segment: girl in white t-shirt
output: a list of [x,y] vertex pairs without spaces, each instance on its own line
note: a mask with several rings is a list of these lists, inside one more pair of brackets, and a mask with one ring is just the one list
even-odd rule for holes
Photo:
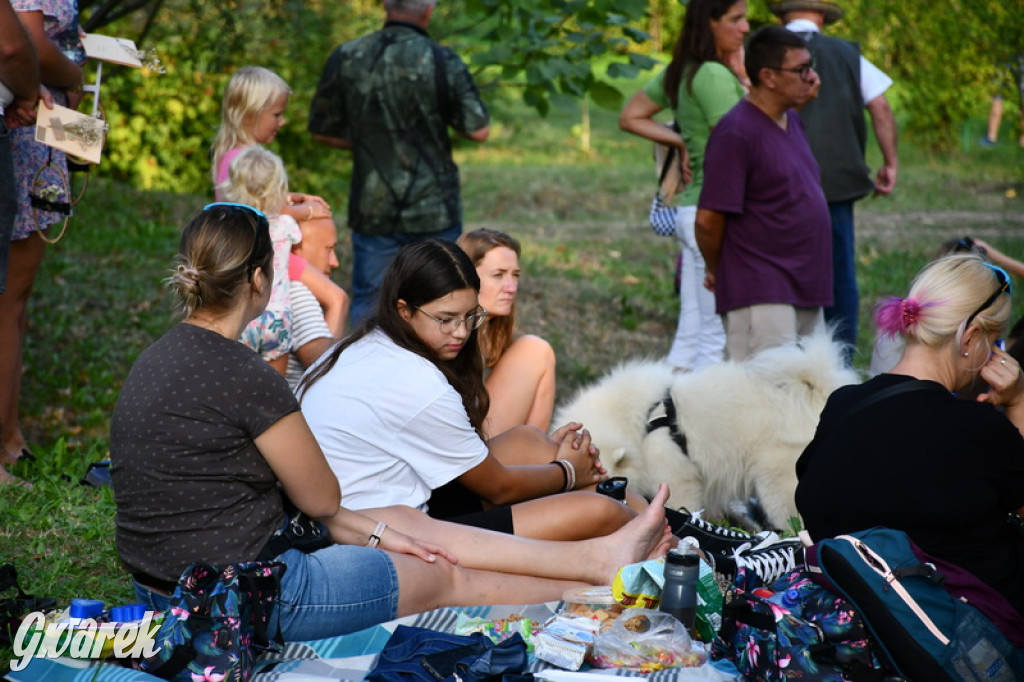
[[480,281],[471,259],[456,245],[436,239],[410,244],[399,253],[383,279],[375,313],[309,371],[298,389],[304,414],[344,491],[347,505],[357,510],[399,504],[421,508],[436,517],[535,538],[569,540],[608,534],[630,520],[647,503],[631,496],[629,506],[592,491],[607,475],[588,433],[579,423],[569,423],[548,436],[534,427],[520,426],[485,441],[482,430],[489,406],[476,330],[488,315],[478,304]]

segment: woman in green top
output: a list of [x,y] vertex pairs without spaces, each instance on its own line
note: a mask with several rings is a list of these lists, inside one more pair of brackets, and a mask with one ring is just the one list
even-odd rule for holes
[[[677,149],[685,187],[676,207],[666,206],[664,197],[656,197],[651,212],[652,227],[661,234],[675,234],[683,250],[680,286],[680,315],[676,335],[667,359],[671,364],[685,371],[720,361],[723,357],[725,336],[721,320],[716,313],[713,293],[704,288],[704,261],[696,244],[694,230],[697,205],[702,186],[704,149],[712,130],[720,118],[745,96],[748,83],[743,66],[743,40],[750,27],[746,18],[746,0],[691,0],[688,5],[682,31],[675,45],[671,63],[629,101],[621,113],[619,123],[623,130]],[[654,116],[665,109],[672,109],[680,133],[655,120]],[[667,226],[666,230],[659,229],[659,224]]]

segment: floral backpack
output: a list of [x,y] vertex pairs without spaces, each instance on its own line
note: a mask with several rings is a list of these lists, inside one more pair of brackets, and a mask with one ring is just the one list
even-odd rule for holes
[[733,662],[745,680],[760,682],[781,682],[792,679],[823,682],[871,682],[889,679],[872,647],[867,630],[858,613],[846,600],[814,582],[806,570],[796,570],[782,577],[770,586],[762,586],[757,576],[741,569],[723,607],[722,624],[712,646],[712,659],[727,659]]
[[139,661],[136,666],[140,670],[165,679],[183,682],[245,682],[251,676],[256,658],[266,650],[280,650],[280,642],[268,638],[268,628],[280,593],[280,579],[287,567],[281,562],[249,562],[230,564],[222,570],[207,564],[197,563],[189,566],[181,576],[161,626],[155,637],[155,644],[160,647],[153,657]]

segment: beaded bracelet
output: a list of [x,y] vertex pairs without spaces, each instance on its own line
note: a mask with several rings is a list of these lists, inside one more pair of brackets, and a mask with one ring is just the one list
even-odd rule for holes
[[382,535],[387,526],[386,522],[380,521],[377,525],[375,531],[370,535],[366,546],[372,548],[378,547]]

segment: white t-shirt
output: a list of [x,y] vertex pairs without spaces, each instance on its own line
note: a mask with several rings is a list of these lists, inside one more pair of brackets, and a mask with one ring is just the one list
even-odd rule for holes
[[[860,60],[860,88],[863,100],[865,105],[884,93],[893,83],[892,79],[861,55]],[[798,33],[820,33],[818,26],[813,21],[805,19],[797,19],[786,25],[785,29]]]
[[488,454],[487,446],[472,427],[459,395],[433,363],[397,345],[378,329],[346,349],[330,372],[300,396],[302,411],[341,486],[344,506],[352,510],[395,505],[407,505],[425,510],[431,492],[481,463]]

